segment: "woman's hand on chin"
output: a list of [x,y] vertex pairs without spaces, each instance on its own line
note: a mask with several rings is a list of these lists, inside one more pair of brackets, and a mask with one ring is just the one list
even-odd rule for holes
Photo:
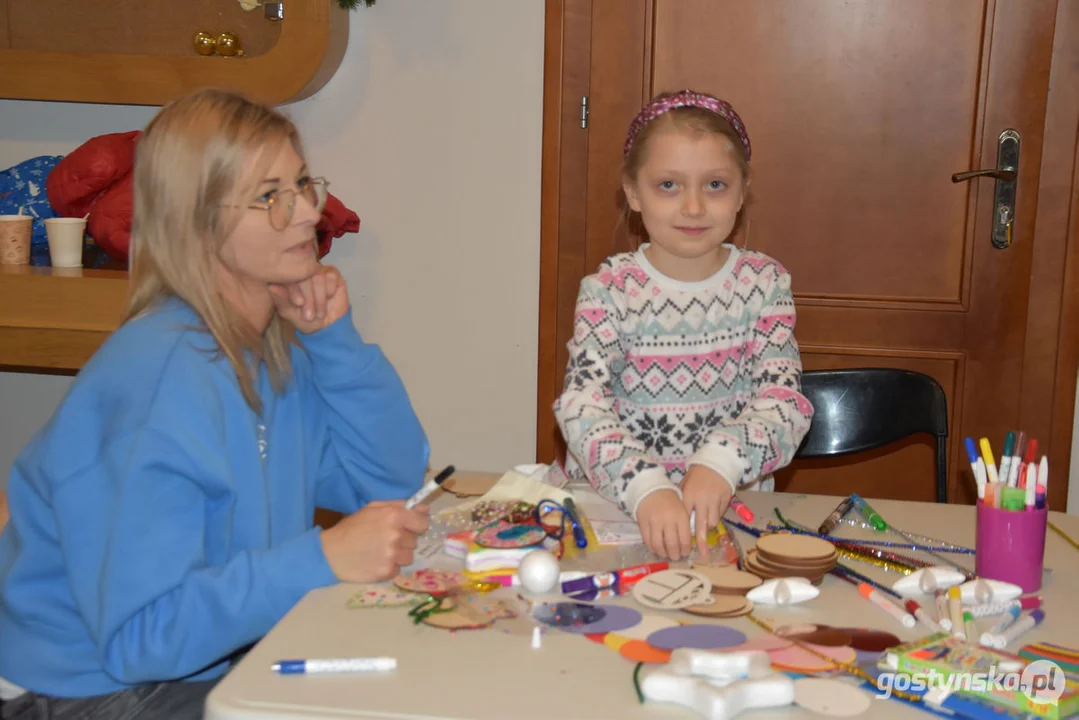
[[278,314],[293,325],[300,333],[309,334],[329,326],[348,312],[349,303],[345,281],[338,270],[332,266],[320,265],[315,274],[304,280],[294,283],[282,285],[269,284],[269,290]]

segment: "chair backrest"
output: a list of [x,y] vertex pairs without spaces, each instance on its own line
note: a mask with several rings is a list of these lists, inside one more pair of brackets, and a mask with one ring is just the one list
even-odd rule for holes
[[814,417],[809,431],[797,453],[798,458],[831,457],[859,452],[887,445],[912,435],[923,433],[934,435],[939,441],[948,436],[947,404],[943,389],[932,377],[912,371],[888,368],[866,368],[803,372],[802,391],[814,407]]

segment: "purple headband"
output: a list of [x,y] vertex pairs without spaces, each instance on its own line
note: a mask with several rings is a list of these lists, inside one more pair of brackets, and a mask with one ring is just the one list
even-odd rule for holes
[[673,109],[681,107],[694,107],[708,110],[727,120],[738,135],[745,149],[746,161],[749,162],[751,155],[751,146],[749,138],[741,119],[730,104],[709,95],[694,92],[688,89],[652,102],[641,110],[630,125],[628,136],[624,148],[624,157],[628,155],[634,141],[641,130],[648,122]]

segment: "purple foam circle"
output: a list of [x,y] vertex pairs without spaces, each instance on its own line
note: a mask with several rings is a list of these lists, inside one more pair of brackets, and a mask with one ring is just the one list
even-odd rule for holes
[[605,610],[590,604],[561,602],[553,604],[545,604],[538,607],[534,613],[536,619],[552,627],[562,628],[578,626],[589,626],[602,620],[607,615]]
[[559,627],[562,631],[575,634],[601,634],[615,632],[628,629],[640,624],[643,618],[642,614],[633,608],[616,605],[596,605],[606,611],[604,616],[594,623]]
[[739,645],[747,641],[747,635],[737,630],[722,625],[702,624],[689,624],[661,629],[649,635],[647,639],[648,644],[658,649],[667,650],[674,650],[680,648],[688,648],[708,650],[725,648]]

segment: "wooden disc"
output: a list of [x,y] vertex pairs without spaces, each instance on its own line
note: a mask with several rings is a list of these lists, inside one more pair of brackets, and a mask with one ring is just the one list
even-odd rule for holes
[[713,617],[733,617],[746,614],[752,610],[753,603],[743,596],[735,596],[715,596],[713,603],[705,605],[694,605],[682,609],[686,612],[695,615]]
[[493,618],[481,619],[481,616],[474,613],[464,612],[459,608],[446,612],[434,613],[424,618],[422,622],[427,625],[438,628],[451,630],[476,629],[488,627],[494,622]]
[[397,587],[405,591],[437,595],[444,594],[449,591],[465,584],[467,580],[463,574],[451,571],[431,569],[422,569],[409,573],[401,574],[395,578],[394,583]]
[[764,568],[785,573],[800,573],[822,574],[832,569],[836,563],[836,557],[824,562],[815,561],[812,563],[790,563],[778,561],[772,558],[755,552],[754,557],[754,562],[758,565]]
[[702,574],[692,570],[680,568],[664,570],[644,577],[632,585],[632,595],[637,602],[646,607],[665,610],[679,609],[690,605],[705,604],[711,596],[711,581]]
[[771,578],[781,574],[777,571],[761,563],[755,550],[750,550],[744,557],[743,565],[747,571],[759,577]]
[[763,536],[758,539],[756,549],[761,553],[780,561],[786,560],[794,563],[828,559],[836,556],[836,548],[832,543],[812,536],[781,533]]
[[764,579],[775,579],[789,577],[803,577],[809,580],[813,585],[818,585],[822,582],[825,571],[814,569],[807,571],[797,569],[781,570],[761,564],[755,552],[751,550],[746,555],[744,562],[747,571]]
[[731,566],[695,566],[691,568],[711,581],[713,594],[721,594],[738,593],[743,595],[762,583],[761,579],[752,573],[741,571]]
[[835,564],[838,559],[838,552],[827,557],[804,560],[785,557],[775,556],[759,549],[755,548],[757,551],[757,557],[763,562],[784,567],[798,568],[811,567],[821,567]]
[[794,575],[807,577],[823,575],[831,570],[835,567],[835,563],[824,565],[807,565],[803,566],[789,565],[782,565],[771,562],[760,556],[756,556],[754,560],[754,565],[758,568],[770,572],[774,575],[779,576],[790,576]]

